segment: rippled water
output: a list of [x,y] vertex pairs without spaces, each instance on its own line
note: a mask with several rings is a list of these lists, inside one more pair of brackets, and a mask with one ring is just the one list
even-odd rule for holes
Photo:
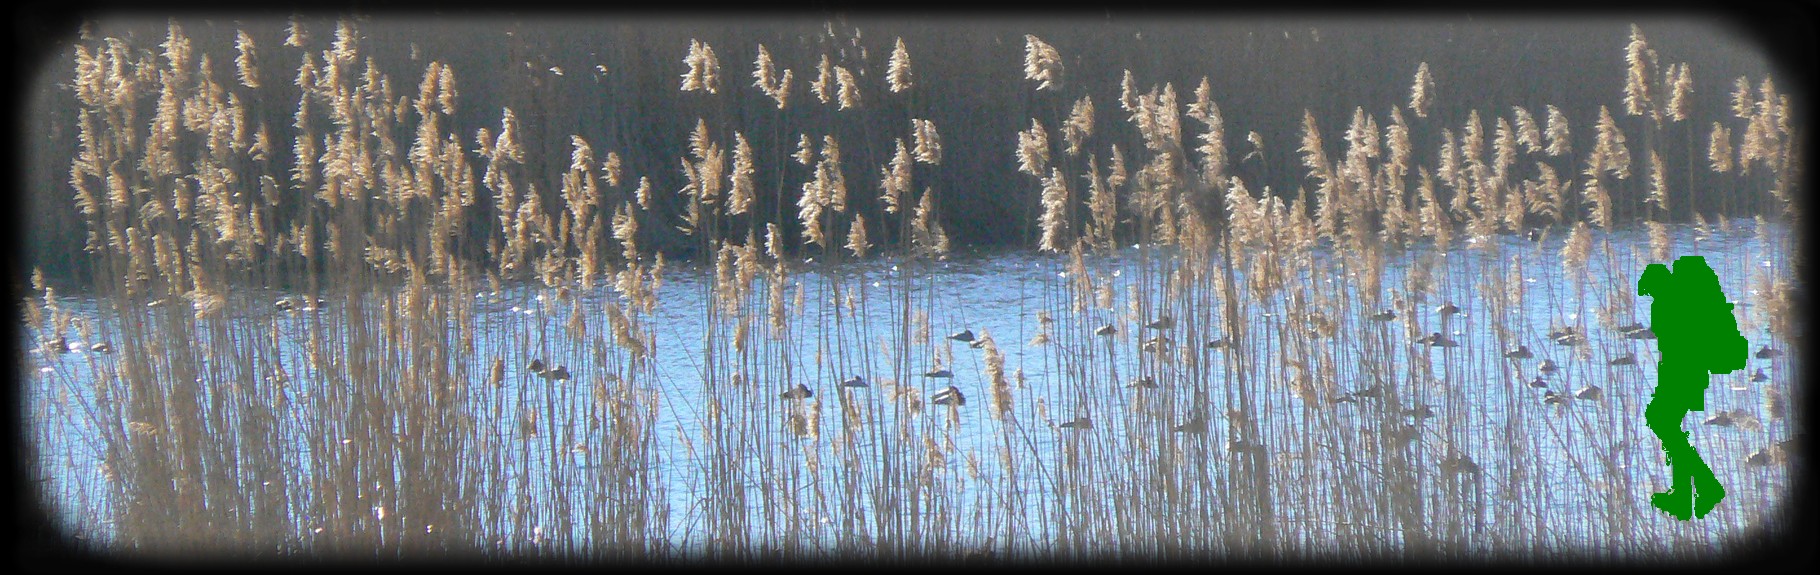
[[[816,262],[803,262],[790,280],[803,299],[786,344],[761,345],[740,367],[744,385],[718,381],[724,409],[751,417],[725,423],[748,427],[747,484],[755,539],[775,539],[763,516],[801,522],[811,540],[832,541],[843,519],[877,520],[868,494],[857,509],[768,509],[762,491],[839,488],[852,480],[870,494],[880,485],[837,465],[846,449],[877,462],[905,438],[862,430],[845,442],[840,406],[850,403],[895,429],[900,418],[954,445],[944,471],[962,506],[995,505],[1011,494],[1029,498],[1022,518],[999,517],[963,528],[1042,541],[1060,536],[1050,530],[1056,467],[1070,452],[1175,453],[1187,463],[1217,468],[1234,463],[1224,447],[1233,430],[1218,415],[1234,407],[1232,358],[1202,346],[1224,309],[1178,309],[1172,359],[1141,352],[1142,340],[1165,332],[1143,329],[1127,304],[1139,274],[1170,266],[1168,252],[1133,248],[1090,261],[1090,273],[1120,285],[1113,308],[1069,312],[1066,257],[1018,252],[975,253],[901,269],[888,260],[839,263],[831,282]],[[1477,520],[1493,535],[1516,521],[1559,525],[1544,535],[1557,543],[1585,545],[1594,536],[1584,515],[1605,512],[1601,493],[1647,507],[1646,494],[1667,481],[1657,441],[1616,442],[1610,437],[1647,437],[1641,414],[1654,386],[1654,342],[1623,338],[1594,317],[1614,292],[1635,320],[1647,322],[1650,299],[1633,295],[1648,240],[1634,231],[1611,236],[1612,254],[1594,254],[1584,272],[1592,289],[1574,288],[1561,263],[1559,237],[1536,243],[1512,236],[1442,255],[1422,248],[1390,260],[1385,288],[1401,286],[1413,266],[1432,261],[1439,289],[1393,323],[1376,324],[1356,318],[1345,325],[1375,341],[1316,339],[1312,347],[1277,338],[1289,313],[1284,301],[1240,310],[1256,338],[1250,369],[1267,383],[1257,409],[1265,446],[1279,470],[1331,478],[1348,472],[1342,464],[1296,452],[1309,446],[1300,435],[1367,426],[1381,408],[1359,402],[1310,406],[1283,387],[1296,376],[1289,364],[1339,363],[1338,393],[1368,388],[1355,364],[1380,361],[1392,373],[1433,375],[1403,395],[1436,406],[1436,418],[1423,425],[1419,459],[1432,468],[1454,446],[1527,445],[1541,475],[1514,482],[1486,481],[1486,502],[1540,497],[1548,518],[1504,516],[1491,504]],[[495,354],[507,361],[507,385],[475,402],[503,445],[519,445],[511,414],[524,405],[548,411],[545,421],[581,421],[590,410],[592,377],[604,366],[588,342],[566,342],[563,327],[573,304],[593,313],[614,293],[602,287],[565,303],[547,289],[519,286],[476,297],[480,352],[469,358],[469,373],[485,374]],[[704,390],[705,299],[713,286],[712,270],[678,266],[667,273],[654,316],[655,380],[607,383],[656,389],[655,449],[671,539],[686,548],[704,537],[711,471]],[[1752,359],[1744,371],[1714,377],[1705,414],[1691,414],[1684,426],[1730,492],[1718,515],[1671,530],[1724,534],[1752,524],[1787,493],[1788,473],[1782,466],[1751,468],[1742,463],[1745,452],[1788,437],[1789,425],[1761,413],[1762,389],[1799,381],[1793,354],[1774,360]],[[82,406],[92,405],[95,370],[109,369],[116,356],[95,352],[49,353],[41,345],[27,351],[30,422],[62,514],[106,518],[99,441]],[[1733,300],[1752,350],[1772,340],[1752,277],[1788,275],[1786,229],[1766,229],[1767,243],[1742,219],[1733,231],[1698,240],[1686,228],[1676,229],[1673,255],[1705,254]],[[270,306],[282,293],[255,290],[235,295],[233,321],[272,325],[294,379],[292,410],[308,406],[306,332],[316,313],[285,313]],[[599,468],[561,446],[586,439],[587,429],[564,429],[531,442],[514,464],[516,473],[547,477],[556,466],[578,470],[559,475],[579,487]],[[1005,355],[1006,372],[1023,371],[1011,418],[991,418],[981,352],[941,336],[964,329],[992,336]],[[823,402],[820,438],[800,439],[786,431],[785,365],[791,381],[807,384]],[[927,314],[929,340],[912,344],[909,358],[895,358],[904,274],[916,274],[908,298],[915,311]],[[1490,310],[1488,278],[1502,277],[1520,267],[1525,307],[1502,322]],[[1597,384],[1605,397],[1544,406],[1541,390],[1525,385],[1545,358],[1563,368],[1547,378],[1549,390],[1566,393]],[[926,399],[951,382],[969,398],[954,411],[934,404],[913,415],[889,398],[899,385]],[[1761,430],[1697,425],[1706,415],[1736,408],[1761,417]],[[81,295],[62,298],[61,306],[105,326],[120,319]],[[1311,530],[1316,547],[1332,533],[1308,526],[1307,509],[1279,503],[1284,528]],[[1198,411],[1216,415],[1205,440],[1166,431]],[[548,383],[525,368],[531,357],[576,370],[573,381]],[[1570,348],[1548,342],[1551,326],[1586,325],[1589,344]],[[1460,342],[1459,348],[1434,348],[1410,343],[1408,335],[1441,330]],[[1500,447],[1471,454],[1485,470],[1511,467]],[[1051,344],[1033,346],[1039,310],[1054,313]],[[951,357],[952,381],[920,377],[937,356]],[[1537,357],[1515,363],[1498,358],[1504,345],[1526,344]],[[1052,427],[1077,415],[1091,415],[1095,428],[1078,432]],[[1613,464],[1603,471],[1560,464],[1577,454]],[[779,465],[799,469],[818,459],[820,475],[778,474]],[[1442,302],[1458,303],[1464,312],[1444,321],[1433,309]],[[1145,375],[1163,384],[1156,390],[1130,389],[1124,384]],[[1329,293],[1337,277],[1296,278]],[[844,391],[837,383],[858,374],[872,386]],[[1607,359],[1635,352],[1636,366],[1609,366]],[[1014,481],[998,462],[1015,459],[1022,474]],[[1299,501],[1293,484],[1276,487],[1285,502]],[[1119,334],[1098,338],[1091,331],[1110,322]],[[1767,383],[1748,380],[1759,367],[1772,375]],[[851,315],[838,313],[848,296],[856,301]],[[1119,478],[1112,460],[1100,478]],[[26,330],[24,342],[45,336]],[[197,344],[212,346],[204,329]],[[1647,520],[1667,522],[1651,509]]]

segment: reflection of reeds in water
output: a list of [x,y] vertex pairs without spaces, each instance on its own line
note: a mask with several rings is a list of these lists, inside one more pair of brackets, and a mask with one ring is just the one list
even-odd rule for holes
[[[1205,78],[1184,107],[1171,83],[1141,91],[1130,71],[1120,80],[1125,126],[1097,123],[1087,78],[1071,77],[1059,48],[1027,35],[1024,76],[1053,113],[1015,135],[1015,166],[1039,191],[1037,251],[1055,253],[1062,277],[1037,286],[1042,307],[1016,312],[1033,333],[1019,356],[939,299],[930,265],[950,252],[930,174],[941,169],[941,137],[923,113],[906,43],[896,40],[877,93],[857,58],[821,56],[808,88],[835,123],[859,107],[902,109],[912,120],[885,158],[822,123],[779,138],[750,137],[722,113],[737,94],[708,43],[691,40],[680,96],[702,105],[675,174],[640,175],[576,135],[550,180],[511,108],[467,143],[456,125],[456,72],[433,61],[413,94],[396,94],[346,22],[319,53],[296,23],[284,48],[262,50],[243,32],[227,83],[173,22],[157,55],[115,38],[79,45],[75,79],[81,147],[69,174],[97,262],[108,333],[72,318],[39,279],[26,323],[55,355],[69,352],[74,328],[100,368],[90,406],[121,549],[403,555],[461,552],[646,557],[695,552],[726,560],[863,555],[886,559],[1005,551],[1082,559],[1115,551],[1155,557],[1439,554],[1455,558],[1579,537],[1649,556],[1683,533],[1637,503],[1647,435],[1632,421],[1654,352],[1623,287],[1592,285],[1588,270],[1634,266],[1609,235],[1620,222],[1643,221],[1649,260],[1667,259],[1678,195],[1670,170],[1697,168],[1660,147],[1675,128],[1694,141],[1688,67],[1665,66],[1633,27],[1621,116],[1602,106],[1582,158],[1560,109],[1458,118],[1422,63],[1406,106],[1380,118],[1357,107],[1335,148],[1311,110],[1302,116],[1297,194],[1249,189],[1272,166],[1255,131],[1249,155],[1228,162],[1225,119]],[[1738,78],[1730,117],[1711,122],[1703,167],[1778,200],[1756,225],[1798,219],[1788,95]],[[1765,466],[1783,454],[1789,361],[1759,353],[1762,416],[1736,409],[1713,416],[1712,455]],[[672,226],[698,245],[703,334],[664,334],[654,317],[667,260],[644,243]],[[1776,338],[1790,338],[1789,248],[1762,237],[1747,281]],[[257,66],[301,51],[290,127],[263,123],[271,83]],[[759,45],[752,84],[787,129],[792,76]],[[265,284],[300,293],[269,320],[240,315],[235,290]],[[523,285],[537,303],[499,324],[475,297]],[[1532,258],[1559,256],[1567,285],[1532,285]],[[1741,490],[1724,528],[1772,520]],[[874,284],[851,271],[870,257],[893,257],[898,273]],[[1528,231],[1564,239],[1558,253],[1498,238]],[[1027,422],[1048,422],[1051,403],[1072,432],[1038,437]],[[877,164],[879,199],[860,201],[857,178]],[[1555,511],[1579,496],[1600,509],[1563,519]],[[1412,149],[1412,133],[1439,143],[1432,163]],[[769,215],[758,198],[800,180]],[[688,363],[695,375],[660,374],[658,358]],[[680,180],[676,214],[656,191]],[[1464,266],[1446,258],[1466,249],[1489,257]],[[966,393],[984,393],[986,413],[966,408]],[[861,42],[830,25],[833,44]],[[1046,376],[1026,384],[1023,361]]]

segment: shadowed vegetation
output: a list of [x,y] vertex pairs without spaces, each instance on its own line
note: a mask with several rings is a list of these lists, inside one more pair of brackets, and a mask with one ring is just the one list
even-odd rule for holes
[[[921,46],[830,22],[819,32],[738,48],[692,38],[660,74],[524,60],[535,118],[507,106],[477,126],[466,113],[465,72],[410,47],[421,74],[390,75],[369,52],[394,49],[350,19],[320,29],[294,19],[279,38],[236,32],[231,50],[204,51],[174,19],[153,47],[141,36],[81,38],[69,80],[78,146],[59,191],[80,213],[95,284],[79,298],[63,297],[37,273],[23,320],[35,363],[29,404],[47,503],[107,551],[155,556],[689,560],[903,560],[1476,559],[1540,549],[1624,561],[1693,559],[1734,548],[1749,529],[1781,529],[1797,429],[1785,406],[1805,393],[1786,350],[1801,332],[1792,312],[1804,134],[1795,130],[1790,99],[1768,76],[1701,81],[1731,94],[1729,108],[1695,106],[1694,72],[1630,27],[1608,102],[1577,124],[1555,104],[1463,106],[1423,61],[1406,91],[1331,116],[1304,108],[1294,142],[1268,139],[1215,99],[1220,79],[1084,74],[1069,46],[1022,35],[1023,61],[987,62],[1026,105],[1008,132],[952,121],[955,99],[914,58]],[[1633,286],[1642,266],[1691,252],[1715,262],[1758,354],[1693,433],[1731,495],[1705,522],[1677,523],[1642,499],[1667,477],[1658,442],[1640,422],[1657,355]],[[614,90],[572,102],[535,84],[589,74],[662,95],[687,132],[652,136],[639,111],[614,112],[608,138],[564,132],[600,108],[645,105]],[[954,214],[978,225],[978,196],[1029,198],[999,223],[1028,244],[986,257],[956,252]],[[1015,177],[1001,190],[968,185],[953,173],[956,156],[985,157]]]

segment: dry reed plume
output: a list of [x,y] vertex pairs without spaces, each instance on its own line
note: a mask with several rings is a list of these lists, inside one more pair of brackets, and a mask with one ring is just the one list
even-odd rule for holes
[[[263,556],[785,559],[958,557],[1372,559],[1467,558],[1588,541],[1602,559],[1674,557],[1682,544],[1714,545],[1747,526],[1787,527],[1775,510],[1791,463],[1793,361],[1764,351],[1767,374],[1698,434],[1740,496],[1707,527],[1672,524],[1642,505],[1654,442],[1635,422],[1656,354],[1631,290],[1608,282],[1686,245],[1758,263],[1721,279],[1754,308],[1743,324],[1778,350],[1795,342],[1793,248],[1770,229],[1800,222],[1800,134],[1771,78],[1734,80],[1729,110],[1700,110],[1687,63],[1666,64],[1632,26],[1619,116],[1602,104],[1576,148],[1568,114],[1554,106],[1462,109],[1423,61],[1406,100],[1354,107],[1347,118],[1300,115],[1292,191],[1262,186],[1279,154],[1217,103],[1239,88],[1203,76],[1185,104],[1170,81],[1142,87],[1129,69],[1117,79],[1122,123],[1097,116],[1094,78],[1064,65],[1066,49],[1026,34],[1022,72],[1034,103],[1029,128],[992,138],[1002,169],[1030,176],[1034,280],[1014,279],[1017,302],[983,312],[957,305],[944,264],[955,252],[941,205],[967,190],[942,189],[943,143],[903,38],[880,66],[866,59],[860,30],[831,24],[818,34],[809,99],[791,109],[792,69],[757,44],[751,85],[724,83],[715,47],[690,38],[677,91],[697,121],[658,167],[572,133],[554,159],[534,134],[550,125],[544,111],[502,108],[497,125],[459,126],[456,71],[431,60],[413,92],[378,69],[353,21],[319,41],[296,19],[277,44],[236,30],[232,63],[212,63],[172,20],[156,52],[119,37],[82,41],[74,51],[77,145],[66,184],[87,227],[99,311],[76,313],[36,274],[23,319],[44,358],[70,353],[69,333],[91,343],[86,366],[38,378],[60,394],[34,417],[79,420],[99,461],[100,480],[58,478],[65,495],[105,501],[83,527],[109,526],[106,549],[168,557],[208,552]],[[1704,206],[1761,206],[1750,248],[1711,244]],[[1747,200],[1696,201],[1691,173],[1703,167]],[[680,233],[695,255],[674,264],[655,246]],[[277,61],[299,62],[289,87],[267,71]],[[890,128],[863,122],[860,111],[896,113]],[[295,92],[294,112],[263,110]],[[1250,147],[1234,162],[1228,131]]]

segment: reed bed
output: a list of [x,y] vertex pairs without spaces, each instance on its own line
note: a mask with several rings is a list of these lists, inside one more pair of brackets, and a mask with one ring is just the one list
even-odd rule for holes
[[[1575,127],[1554,106],[1441,114],[1427,65],[1385,116],[1356,108],[1340,139],[1309,111],[1296,150],[1272,149],[1222,112],[1205,77],[1191,94],[1124,74],[1117,102],[1094,102],[1094,78],[1070,77],[1065,49],[1027,35],[1023,71],[1038,118],[1004,142],[1040,199],[1029,251],[1001,256],[1001,269],[953,252],[938,206],[957,191],[930,185],[946,153],[922,100],[910,48],[899,38],[881,67],[845,55],[786,64],[758,45],[750,81],[705,42],[690,42],[678,93],[701,115],[668,166],[635,166],[575,135],[564,158],[536,156],[513,109],[488,126],[457,126],[457,71],[431,61],[413,91],[374,66],[352,21],[316,39],[296,21],[282,41],[239,34],[235,55],[196,54],[176,20],[155,50],[118,37],[79,43],[74,78],[81,148],[70,164],[68,189],[86,219],[97,282],[91,299],[64,298],[36,277],[24,324],[34,368],[29,402],[45,501],[104,552],[157,557],[705,561],[1260,561],[1689,560],[1743,548],[1754,529],[1783,529],[1799,424],[1786,406],[1802,400],[1793,316],[1801,136],[1771,79],[1737,78],[1731,110],[1690,110],[1691,71],[1660,59],[1633,26],[1622,103]],[[1630,286],[1645,264],[1699,252],[1720,270],[1747,337],[1769,348],[1742,373],[1718,376],[1693,440],[1732,492],[1704,522],[1676,523],[1646,504],[1666,476],[1657,440],[1638,423],[1653,383],[1654,344],[1626,325],[1649,317]],[[1776,209],[1747,220],[1716,214],[1670,222],[1670,205],[1699,193],[1768,194]],[[754,134],[727,111],[748,97],[770,103],[774,134]],[[1732,190],[1670,190],[1670,171],[1708,170],[1731,178]],[[697,256],[676,262],[646,245],[669,228],[687,234]],[[902,124],[845,126],[842,114],[862,106],[902,110]],[[805,105],[843,129],[793,132],[785,112]],[[1301,172],[1294,192],[1250,189],[1263,173]],[[827,27],[833,45],[862,43],[858,32]],[[280,105],[292,111],[288,126],[263,122]],[[301,59],[290,79],[266,71]],[[289,81],[295,103],[272,98]]]

